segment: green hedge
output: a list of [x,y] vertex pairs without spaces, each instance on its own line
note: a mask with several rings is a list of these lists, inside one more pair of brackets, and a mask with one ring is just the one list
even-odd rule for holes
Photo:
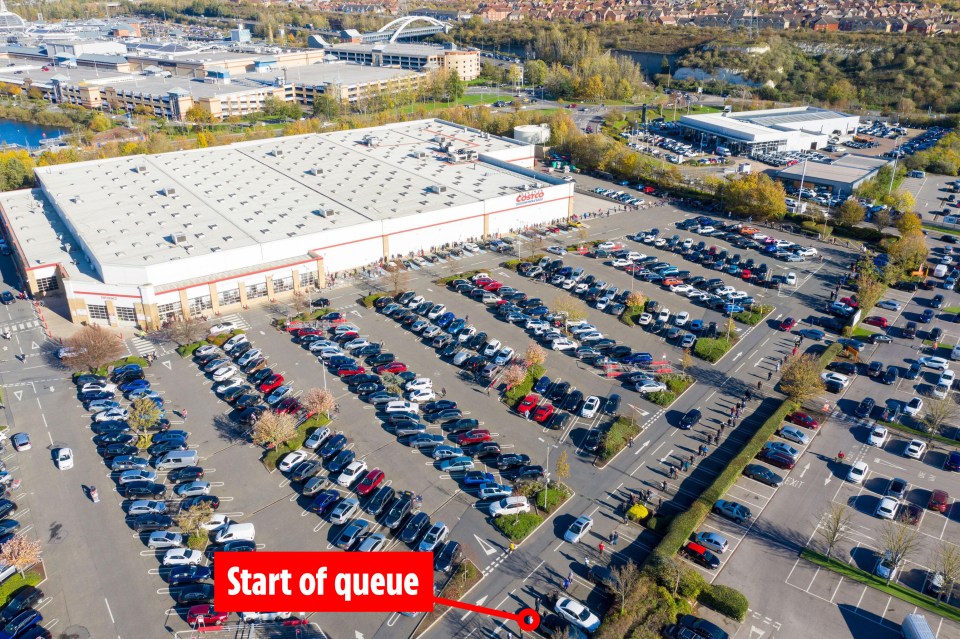
[[532,513],[521,513],[517,515],[508,515],[495,518],[494,525],[499,531],[512,541],[517,542],[522,540],[536,529],[537,526],[543,521],[543,517],[538,514]]
[[742,593],[728,586],[713,583],[701,591],[698,601],[702,604],[724,615],[741,622],[745,619],[749,606],[749,601]]
[[435,283],[439,285],[445,285],[455,280],[460,279],[469,279],[481,271],[475,270],[467,271],[444,277],[435,280]]
[[204,531],[190,534],[187,540],[187,547],[191,549],[202,551],[206,549],[209,543],[209,536]]
[[310,433],[317,428],[324,426],[330,422],[329,418],[325,415],[314,415],[297,428],[297,434],[292,438],[283,444],[265,453],[261,461],[270,471],[274,470],[280,458],[290,452],[300,449]]
[[548,513],[552,512],[558,507],[567,501],[572,494],[566,484],[551,482],[548,489],[542,489],[537,492],[534,501],[536,507]]
[[604,435],[603,442],[599,452],[599,457],[603,460],[609,460],[627,445],[629,440],[640,433],[640,427],[636,420],[619,415]]
[[619,318],[622,323],[632,327],[636,325],[636,318],[645,311],[643,305],[638,306],[627,306],[626,308]]
[[384,293],[375,293],[361,298],[361,304],[368,309],[373,307],[376,300],[385,297],[391,297],[391,295]]
[[194,342],[176,347],[176,351],[181,357],[186,358],[192,356],[198,348],[209,343],[207,340],[199,340],[201,341]]
[[[137,356],[129,356],[117,360],[94,370],[92,374],[103,376],[107,376],[111,367],[114,369],[129,364],[138,364],[144,369],[149,367],[150,363],[144,358]],[[81,372],[77,372],[73,374],[74,378],[87,373]]]
[[667,384],[667,390],[654,392],[647,395],[647,399],[653,403],[663,407],[670,406],[688,387],[694,383],[693,378],[683,375],[667,375],[661,379]]
[[694,355],[709,362],[714,363],[720,360],[733,346],[733,342],[725,338],[698,338],[693,349]]
[[748,310],[736,313],[733,316],[736,321],[752,326],[760,323],[764,317],[771,313],[774,309],[774,306],[764,305],[752,307]]
[[0,607],[5,606],[10,599],[21,589],[26,586],[36,586],[42,581],[43,576],[38,572],[32,570],[27,572],[23,577],[19,572],[13,575],[0,585]]
[[516,259],[512,259],[501,263],[500,266],[511,270],[516,271],[520,264],[525,262],[528,263],[538,263],[541,259],[545,257],[545,254],[539,253],[527,257]]
[[528,368],[526,376],[524,380],[507,391],[504,396],[506,401],[510,408],[514,408],[524,397],[532,391],[533,386],[536,382],[545,372],[545,368],[541,365],[533,365]]

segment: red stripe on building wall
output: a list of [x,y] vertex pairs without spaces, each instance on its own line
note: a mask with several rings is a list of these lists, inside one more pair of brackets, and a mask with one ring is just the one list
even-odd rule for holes
[[141,295],[133,295],[113,293],[96,292],[75,290],[73,293],[83,295],[95,295],[105,297],[119,297],[137,299],[141,299]]
[[[277,268],[269,268],[250,272],[246,272],[238,275],[224,277],[192,285],[191,286],[165,290],[156,292],[156,296],[172,292],[190,289],[224,281],[241,278],[247,276],[259,274],[277,270]],[[288,265],[289,267],[298,266],[305,263],[314,262],[318,259],[324,259],[323,258],[313,258],[294,263]]]

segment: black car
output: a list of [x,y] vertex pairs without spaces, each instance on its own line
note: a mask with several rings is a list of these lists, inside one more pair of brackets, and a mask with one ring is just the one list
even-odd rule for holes
[[[315,299],[311,303],[311,308],[317,309],[330,308],[331,304],[329,298],[320,297]],[[382,298],[378,298],[375,302],[375,307],[377,302],[384,300],[383,305],[390,302],[390,297],[384,297]]]
[[743,471],[744,475],[759,482],[775,487],[779,486],[783,482],[783,478],[766,467],[759,464],[748,464]]
[[611,394],[604,403],[603,408],[603,412],[608,415],[615,415],[619,409],[621,404],[621,396],[618,394]]
[[448,422],[444,422],[441,426],[443,431],[453,434],[473,430],[479,428],[480,424],[477,419],[467,418],[460,418]]
[[526,465],[530,463],[530,458],[527,454],[509,453],[500,455],[496,460],[495,466],[500,470],[505,470]]
[[894,365],[889,365],[883,375],[881,379],[882,383],[889,385],[895,384],[898,378],[898,367]]
[[124,445],[134,441],[138,438],[135,435],[124,432],[110,432],[95,436],[93,440],[96,445],[104,447],[111,444],[119,444]]
[[107,381],[107,377],[92,374],[82,374],[74,378],[74,381],[77,386],[82,388],[85,385],[89,383],[104,383]]
[[599,429],[594,428],[588,431],[582,443],[584,450],[591,452],[596,452],[600,447],[603,437],[603,432]]
[[680,424],[680,428],[686,430],[691,428],[699,423],[702,418],[702,414],[700,410],[696,409],[692,409],[685,414],[681,419]]
[[449,540],[443,544],[435,558],[435,570],[443,572],[449,572],[456,568],[463,560],[464,555],[460,542]]
[[207,566],[195,565],[187,565],[185,566],[176,566],[172,568],[167,577],[168,582],[171,586],[196,583],[204,581],[213,577],[213,569]]
[[174,525],[172,517],[163,514],[155,513],[149,513],[136,516],[133,521],[132,526],[135,531],[140,532],[166,531]]
[[920,363],[915,360],[910,366],[908,370],[904,373],[903,377],[908,380],[913,380],[917,379],[923,369]]
[[883,371],[883,362],[875,360],[871,361],[868,367],[868,377],[875,378],[881,375]]
[[327,459],[336,455],[344,449],[348,442],[347,437],[340,432],[329,439],[321,448],[318,453],[323,459]]
[[517,468],[513,473],[515,479],[531,479],[535,480],[542,479],[545,474],[544,468],[539,465],[525,465]]
[[501,448],[500,444],[494,441],[487,441],[485,442],[481,442],[469,448],[467,452],[471,456],[479,458],[497,456],[501,454]]
[[408,545],[413,546],[426,531],[430,526],[430,516],[423,512],[417,512],[407,520],[407,522],[403,527],[399,535],[400,540]]
[[237,408],[248,408],[253,407],[259,404],[261,400],[261,395],[254,393],[248,393],[239,397],[234,404]]
[[563,430],[571,417],[569,413],[559,411],[555,411],[550,417],[544,425],[549,429],[556,430]]
[[274,375],[272,368],[266,367],[268,368],[263,368],[253,373],[249,377],[250,381],[255,384],[259,384],[266,379]]
[[578,390],[574,390],[564,399],[560,408],[569,411],[576,411],[583,400],[584,394]]
[[356,453],[352,450],[343,450],[335,456],[328,464],[328,470],[333,473],[337,473],[341,471],[356,458]]
[[79,400],[85,403],[100,400],[112,400],[116,396],[114,392],[103,390],[93,390],[80,393]]
[[262,405],[252,405],[254,406],[249,406],[239,411],[236,416],[236,420],[240,423],[246,425],[253,425],[266,410],[266,406]]
[[214,595],[214,588],[213,584],[205,583],[186,586],[173,593],[173,597],[178,605],[191,606],[197,604],[208,603],[212,602]]
[[106,459],[110,459],[117,456],[128,455],[136,455],[140,450],[135,446],[127,444],[113,443],[115,444],[109,444],[100,451],[100,454]]
[[196,481],[202,479],[204,475],[204,469],[199,466],[188,466],[183,468],[173,470],[168,476],[171,481],[178,483],[183,482]]
[[[186,439],[172,439],[174,440],[165,441],[151,445],[147,450],[148,454],[152,456],[160,456],[168,452],[181,450],[185,450],[187,447],[187,443]],[[123,454],[135,454],[135,452],[131,452],[129,453],[120,453]]]
[[182,512],[199,505],[205,505],[210,506],[213,510],[217,510],[220,506],[220,502],[219,498],[213,495],[201,495],[182,500],[179,508]]
[[570,384],[567,382],[561,382],[554,385],[549,394],[549,399],[555,402],[562,402],[570,388]]
[[366,502],[362,507],[364,511],[376,517],[390,504],[396,493],[395,489],[390,486],[380,486]]
[[1,292],[0,295],[0,301],[5,305],[11,304],[15,302],[15,298],[12,293],[8,290]]
[[291,482],[304,482],[312,477],[316,476],[322,469],[320,461],[315,459],[303,461],[297,464],[290,472],[290,478]]
[[219,548],[218,551],[229,552],[256,552],[256,544],[254,541],[250,540],[239,539],[228,542]]
[[144,379],[145,375],[142,369],[133,369],[114,375],[112,379],[113,383],[120,385],[132,381]]
[[893,341],[891,337],[887,335],[878,333],[871,334],[870,340],[871,344],[890,343]]
[[163,497],[168,490],[164,484],[143,480],[144,481],[136,481],[125,484],[118,488],[125,498],[132,498]]
[[348,387],[353,388],[366,383],[380,383],[381,379],[379,375],[367,373],[364,373],[348,377],[346,381]]
[[392,531],[398,530],[402,525],[413,508],[414,496],[412,492],[405,491],[394,499],[382,521],[383,525]]
[[846,375],[855,375],[857,372],[857,365],[851,362],[839,361],[829,363],[827,369]]
[[930,302],[930,306],[935,309],[939,309],[942,308],[944,302],[944,298],[942,294],[937,294],[932,298]]
[[859,418],[868,418],[876,405],[875,399],[868,397],[860,402],[854,411],[855,416]]
[[33,586],[28,585],[22,588],[9,600],[7,604],[0,613],[0,624],[5,624],[22,612],[32,607],[43,598],[43,591]]

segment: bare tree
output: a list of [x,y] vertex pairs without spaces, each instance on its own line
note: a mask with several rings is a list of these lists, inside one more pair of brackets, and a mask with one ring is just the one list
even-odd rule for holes
[[683,375],[686,376],[688,370],[694,366],[694,361],[691,353],[691,349],[688,348],[684,350],[679,363],[682,371]]
[[180,529],[184,531],[193,542],[191,547],[197,545],[204,547],[206,546],[206,537],[203,525],[209,521],[213,513],[213,507],[207,503],[198,503],[185,510],[181,510],[175,517],[176,524]]
[[381,375],[381,382],[387,391],[398,395],[402,395],[404,382],[398,375],[386,372]]
[[392,288],[392,292],[395,296],[405,289],[409,281],[409,275],[408,271],[396,263],[386,263],[383,268],[387,273],[387,280]]
[[505,368],[501,376],[501,380],[506,386],[508,390],[520,383],[523,382],[526,377],[527,369],[520,364],[514,364]]
[[527,366],[542,365],[545,363],[547,356],[546,350],[534,342],[531,341],[528,345],[524,353],[523,360]]
[[332,393],[325,389],[313,388],[306,392],[300,401],[307,411],[314,414],[318,414],[322,413],[329,416],[335,405],[335,399]]
[[619,605],[621,615],[624,611],[626,595],[634,588],[635,588],[640,576],[640,571],[638,565],[633,560],[627,560],[627,562],[616,567],[611,570],[611,574],[612,578],[608,584],[613,590]]
[[871,221],[878,232],[882,232],[885,228],[889,226],[891,222],[891,215],[888,209],[884,209],[874,213]]
[[954,586],[960,579],[960,547],[947,541],[940,541],[935,551],[933,566],[934,571],[941,574],[944,580],[943,587],[938,594],[938,601],[942,600],[943,596],[952,592]]
[[164,328],[157,332],[165,339],[175,342],[179,345],[190,344],[201,340],[209,334],[209,322],[198,317],[185,318],[179,317],[172,321]]
[[266,411],[253,427],[252,442],[268,449],[272,449],[289,440],[296,435],[296,419],[288,413],[281,414],[271,411]]
[[556,462],[556,472],[558,480],[562,480],[568,477],[570,473],[570,466],[567,451],[563,450],[559,455]]
[[929,435],[939,434],[942,427],[949,422],[953,422],[960,413],[960,405],[957,404],[952,393],[948,393],[944,398],[931,397],[925,404],[925,410],[922,421]]
[[292,296],[289,304],[297,314],[304,313],[311,309],[311,299],[307,294],[301,291],[297,291]]
[[64,341],[64,346],[68,349],[62,359],[65,365],[73,371],[92,371],[120,358],[125,351],[122,339],[108,330],[98,325],[84,326],[71,337]]
[[0,561],[3,565],[15,567],[20,573],[22,577],[26,570],[40,561],[41,551],[41,545],[39,541],[29,538],[24,535],[17,535],[4,543],[0,549]]
[[137,447],[143,449],[149,446],[150,439],[149,430],[159,422],[161,414],[159,406],[152,400],[146,397],[141,397],[134,400],[130,408],[127,421],[132,431],[138,436]]
[[824,387],[823,381],[820,376],[820,367],[816,359],[810,355],[791,358],[787,363],[783,370],[780,382],[780,390],[795,402],[802,403],[820,393]]
[[586,305],[583,301],[568,294],[561,294],[554,298],[551,310],[555,313],[565,315],[568,322],[573,322],[585,319],[589,313]]
[[577,237],[581,242],[585,242],[589,237],[589,231],[585,226],[580,226],[577,230]]
[[850,530],[851,513],[849,508],[844,504],[835,502],[831,502],[830,509],[822,516],[816,533],[822,538],[826,545],[826,554],[829,558],[832,552],[835,547],[842,539],[846,537]]
[[887,579],[888,584],[894,573],[916,550],[919,539],[919,531],[914,527],[889,521],[885,521],[880,532],[880,539],[883,551],[889,552],[894,568]]

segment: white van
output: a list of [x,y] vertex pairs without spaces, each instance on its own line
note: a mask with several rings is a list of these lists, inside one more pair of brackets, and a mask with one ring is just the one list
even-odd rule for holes
[[197,450],[181,450],[179,451],[171,451],[163,455],[157,463],[156,467],[158,471],[172,470],[197,465],[198,465],[199,457]]
[[224,544],[231,541],[241,540],[248,541],[254,541],[255,537],[255,528],[253,523],[233,523],[219,529],[215,537],[215,543],[220,544]]
[[953,348],[951,352],[950,359],[955,361],[960,360],[960,344],[959,344]]
[[942,278],[946,276],[948,269],[948,265],[942,264],[938,264],[935,268],[933,275],[938,278]]

